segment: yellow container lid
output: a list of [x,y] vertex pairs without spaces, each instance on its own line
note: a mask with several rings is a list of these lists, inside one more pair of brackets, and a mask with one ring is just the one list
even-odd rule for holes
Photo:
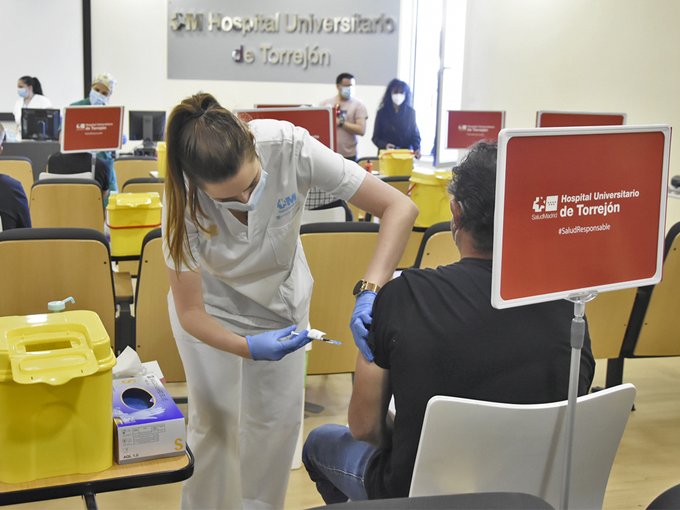
[[414,158],[414,152],[408,149],[383,149],[379,151],[379,159],[389,159],[410,160]]
[[140,193],[118,193],[114,195],[110,195],[107,210],[116,210],[136,208],[161,208],[160,194],[157,192],[144,192]]
[[418,168],[414,168],[410,178],[410,182],[435,186],[447,186],[451,178],[451,172],[446,170],[442,171],[435,171],[428,169]]
[[94,312],[86,310],[77,310],[58,313],[0,317],[0,383],[13,381],[20,384],[46,383],[52,385],[61,385],[77,377],[85,377],[100,371],[111,369],[116,363],[115,357],[111,349],[109,336],[98,315]]

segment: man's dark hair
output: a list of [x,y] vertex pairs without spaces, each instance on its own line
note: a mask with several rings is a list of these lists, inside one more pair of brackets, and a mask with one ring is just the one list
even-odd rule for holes
[[347,79],[352,80],[356,78],[351,74],[349,73],[342,73],[337,76],[336,81],[336,85],[339,85],[345,79]]
[[449,192],[461,207],[461,215],[455,227],[469,231],[473,238],[475,250],[490,253],[493,248],[494,214],[496,171],[497,149],[496,143],[478,142],[458,165],[453,168],[453,177],[449,187]]

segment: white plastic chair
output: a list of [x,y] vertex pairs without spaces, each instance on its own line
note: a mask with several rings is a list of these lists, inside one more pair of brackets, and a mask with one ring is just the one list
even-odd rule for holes
[[[556,508],[560,507],[560,497],[564,460],[564,417],[567,401],[545,404],[520,405],[486,402],[453,397],[433,396],[427,405],[409,496],[489,492],[520,492],[538,496]],[[578,398],[575,422],[569,507],[576,509],[601,509],[610,471],[633,404],[636,391],[632,384],[623,384]]]

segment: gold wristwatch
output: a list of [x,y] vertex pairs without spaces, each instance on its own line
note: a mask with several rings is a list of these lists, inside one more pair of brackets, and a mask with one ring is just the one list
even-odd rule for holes
[[353,291],[353,295],[356,296],[365,291],[372,291],[377,293],[381,288],[379,285],[362,279],[358,281],[354,287]]

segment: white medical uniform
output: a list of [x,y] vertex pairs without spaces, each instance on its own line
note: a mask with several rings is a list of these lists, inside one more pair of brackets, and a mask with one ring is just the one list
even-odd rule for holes
[[[206,311],[238,335],[254,334],[295,324],[300,328],[307,328],[313,280],[298,236],[306,193],[313,185],[347,201],[355,194],[367,172],[326,148],[306,131],[287,122],[254,119],[249,125],[255,136],[257,154],[268,175],[262,196],[254,211],[248,212],[248,224],[244,225],[199,189],[199,202],[207,217],[202,223],[211,233],[204,233],[186,216],[189,244],[201,274]],[[182,509],[282,508],[302,414],[305,354],[303,348],[275,362],[249,360],[214,348],[192,337],[181,328],[170,292],[169,307],[172,327],[187,376],[189,409],[188,443],[195,455],[195,471],[182,490]],[[175,268],[165,246],[168,267]]]

